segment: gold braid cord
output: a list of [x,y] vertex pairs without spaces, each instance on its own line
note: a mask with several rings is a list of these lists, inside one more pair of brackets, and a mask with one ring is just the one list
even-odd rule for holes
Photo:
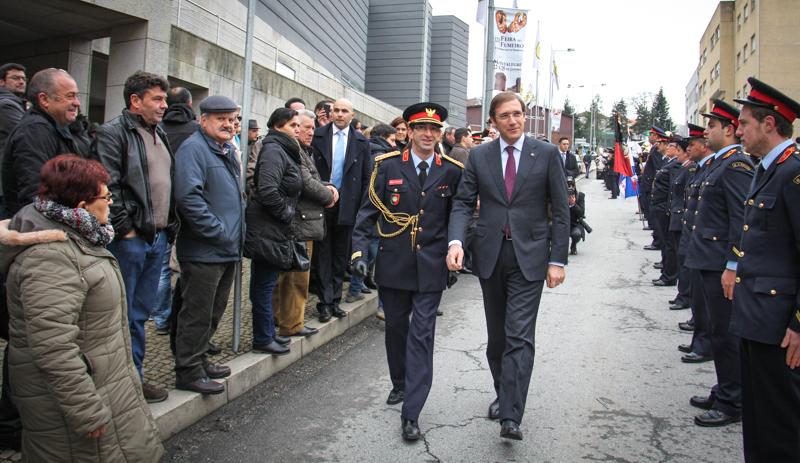
[[374,169],[370,179],[369,192],[369,198],[373,205],[380,211],[387,222],[397,224],[401,229],[391,234],[385,234],[381,231],[379,223],[377,225],[378,231],[381,237],[391,238],[397,236],[410,227],[412,251],[414,250],[415,239],[417,230],[418,214],[412,216],[406,213],[392,213],[382,202],[374,187],[374,182],[376,178],[379,165],[383,159],[392,155],[399,155],[400,152],[389,153],[389,154],[377,157]]

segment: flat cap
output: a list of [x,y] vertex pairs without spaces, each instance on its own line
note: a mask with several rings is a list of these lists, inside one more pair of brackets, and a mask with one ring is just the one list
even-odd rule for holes
[[238,112],[238,106],[234,100],[222,95],[214,95],[206,98],[201,101],[199,106],[201,113],[223,113]]

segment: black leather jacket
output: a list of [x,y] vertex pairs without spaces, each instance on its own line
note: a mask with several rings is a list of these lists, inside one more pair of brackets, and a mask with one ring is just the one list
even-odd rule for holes
[[[134,230],[150,245],[154,242],[157,232],[152,207],[147,160],[144,143],[136,127],[136,123],[124,109],[122,115],[102,125],[97,131],[91,145],[91,157],[101,162],[107,168],[111,181],[108,188],[113,197],[113,202],[110,207],[110,220],[117,236],[122,237]],[[173,190],[170,201],[168,225],[165,230],[170,242],[174,242],[179,226],[174,194],[174,173],[175,160],[165,132],[160,127],[156,127],[156,133],[167,148],[171,158],[171,169],[170,176],[173,182]]]

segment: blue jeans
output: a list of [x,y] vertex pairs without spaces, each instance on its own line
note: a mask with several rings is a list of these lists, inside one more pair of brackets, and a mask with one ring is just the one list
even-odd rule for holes
[[272,303],[273,303],[273,292],[278,279],[279,270],[273,267],[265,261],[256,260],[252,260],[251,265],[250,288],[250,298],[252,305],[253,344],[264,345],[271,343],[276,333],[274,323]]
[[172,248],[172,244],[167,243],[164,255],[160,278],[155,300],[155,305],[151,316],[155,324],[157,329],[167,329],[170,325],[170,316],[172,304],[172,299],[173,293],[171,284],[172,274],[172,269],[169,267]]
[[[379,244],[380,238],[372,238],[368,248],[367,265],[369,268],[372,265],[376,258]],[[350,285],[348,291],[349,295],[356,296],[360,294],[363,283],[363,279],[353,275],[351,276]]]
[[158,232],[152,246],[138,235],[132,238],[117,237],[106,247],[118,261],[126,290],[126,298],[128,309],[128,320],[131,338],[133,361],[142,379],[142,364],[146,347],[145,322],[149,319],[154,307],[159,283],[167,240],[166,234],[163,230]]

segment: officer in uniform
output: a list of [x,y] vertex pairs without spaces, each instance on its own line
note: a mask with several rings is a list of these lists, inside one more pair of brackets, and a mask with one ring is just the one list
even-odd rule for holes
[[693,397],[690,404],[709,411],[695,417],[695,424],[702,426],[721,426],[741,421],[741,367],[739,357],[739,337],[729,332],[734,282],[739,255],[735,250],[740,243],[744,222],[744,201],[754,174],[752,162],[742,149],[737,136],[739,110],[720,100],[714,100],[714,107],[711,113],[702,115],[709,120],[705,132],[708,147],[716,153],[708,168],[708,172],[700,187],[695,221],[686,259],[686,266],[700,271],[700,283],[711,322],[711,343],[717,377],[717,385],[708,398]]
[[674,303],[670,307],[671,311],[691,308],[691,279],[690,272],[684,265],[685,253],[681,254],[680,247],[684,211],[686,204],[685,187],[695,172],[698,165],[688,158],[689,139],[677,137],[670,143],[677,145],[673,148],[677,151],[676,162],[679,167],[673,178],[670,190],[668,236],[672,241],[672,246],[675,250],[678,284],[678,295]]
[[[666,136],[664,130],[658,127],[653,125],[648,136],[651,146],[646,164],[642,173],[641,184],[641,194],[644,198],[644,204],[643,211],[646,216],[648,224],[648,229],[655,230],[656,226],[651,205],[651,197],[652,185],[655,177],[655,173],[660,169],[663,159],[662,155],[657,148],[658,141]],[[663,244],[655,233],[653,243],[644,247],[647,250],[660,250]]]
[[800,114],[800,104],[769,85],[751,77],[748,82],[752,89],[745,100],[734,100],[743,105],[738,132],[746,150],[762,160],[745,199],[743,232],[740,245],[733,249],[739,256],[730,331],[740,338],[744,456],[746,462],[797,462],[800,458],[800,418],[800,305],[798,282],[800,278],[800,158],[797,147],[792,140],[793,122]]
[[678,346],[679,351],[686,353],[681,359],[684,363],[700,363],[712,360],[713,356],[711,349],[711,328],[702,288],[700,271],[686,267],[685,263],[695,221],[700,193],[700,188],[705,179],[711,161],[716,154],[708,149],[704,132],[706,128],[689,123],[689,141],[688,154],[691,161],[698,165],[691,179],[687,181],[687,186],[685,190],[686,204],[684,211],[681,238],[679,245],[679,258],[684,267],[688,269],[691,289],[690,305],[692,312],[692,318],[687,322],[679,324],[680,329],[693,331],[693,336],[691,344]]
[[368,191],[360,208],[353,233],[351,258],[354,275],[364,278],[368,272],[366,262],[373,226],[377,221],[380,238],[375,274],[384,308],[386,328],[385,343],[393,388],[387,401],[388,405],[403,402],[401,417],[402,435],[405,440],[418,440],[421,436],[417,421],[432,385],[434,336],[436,316],[443,290],[454,282],[455,272],[449,274],[446,263],[449,212],[465,165],[447,156],[433,153],[448,111],[436,103],[418,103],[406,109],[402,117],[408,122],[410,143],[402,153],[397,151],[377,156]]
[[670,136],[668,140],[659,140],[658,150],[664,154],[661,167],[656,173],[653,183],[651,197],[651,211],[656,223],[656,235],[663,244],[661,251],[662,259],[661,277],[652,281],[655,286],[676,286],[678,274],[676,245],[669,235],[669,199],[672,181],[681,165],[676,161],[677,151],[676,145],[672,145],[675,138]]

